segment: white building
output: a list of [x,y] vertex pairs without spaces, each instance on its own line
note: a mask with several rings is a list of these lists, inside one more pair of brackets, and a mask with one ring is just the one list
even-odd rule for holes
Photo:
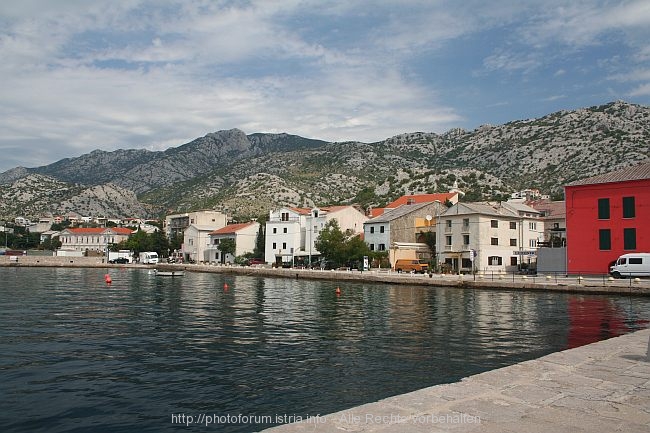
[[204,226],[212,227],[211,231],[227,226],[227,216],[221,212],[208,210],[204,210],[202,211],[190,212],[165,216],[163,228],[164,232],[170,239],[175,236],[181,237],[186,229],[191,225]]
[[[256,222],[248,222],[250,223],[232,224],[209,233],[209,246],[205,253],[204,261],[215,261],[221,263],[233,263],[235,258],[254,251],[259,230],[260,224]],[[220,251],[219,245],[223,239],[232,239],[235,243],[236,248],[234,255],[224,254]]]
[[311,209],[303,208],[293,208],[285,207],[270,212],[269,219],[266,224],[265,261],[269,263],[294,263],[298,262],[307,263],[313,262],[315,257],[320,255],[314,245],[326,223],[335,219],[343,233],[349,230],[357,235],[363,232],[363,225],[368,219],[364,214],[352,206],[331,206]]
[[447,209],[445,205],[438,201],[413,204],[404,204],[394,209],[387,209],[383,214],[367,221],[364,225],[364,241],[368,244],[370,251],[385,251],[389,253],[388,259],[392,265],[399,259],[419,259],[430,260],[430,249],[424,241],[425,232],[435,232],[435,226],[439,215]]
[[202,225],[192,224],[183,231],[183,243],[181,248],[182,250],[183,259],[187,262],[201,262],[205,261],[207,250],[210,246],[210,233],[220,228],[210,225]]
[[538,211],[521,203],[482,203],[457,203],[440,216],[440,223],[437,229],[437,249],[439,256],[439,261],[454,271],[470,271],[474,269],[481,272],[511,272],[536,261],[537,243],[543,240],[544,227]]
[[110,245],[119,243],[128,239],[133,232],[128,228],[66,228],[60,232],[59,239],[62,244],[61,250],[104,253]]

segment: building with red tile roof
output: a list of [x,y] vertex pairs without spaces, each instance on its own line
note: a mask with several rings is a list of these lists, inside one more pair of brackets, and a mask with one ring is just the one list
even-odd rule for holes
[[117,244],[129,238],[133,231],[127,228],[110,227],[106,228],[67,228],[61,231],[59,238],[62,244],[61,249],[70,251],[97,252],[105,252],[110,245]]
[[641,164],[573,182],[565,186],[567,250],[567,271],[574,274],[581,273],[603,274],[608,272],[609,264],[623,254],[635,252],[650,252],[650,185],[650,161]]

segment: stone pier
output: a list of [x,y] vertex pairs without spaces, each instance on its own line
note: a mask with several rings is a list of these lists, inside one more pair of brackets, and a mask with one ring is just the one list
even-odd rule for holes
[[585,346],[559,352],[534,360],[468,377],[457,383],[439,385],[296,423],[281,425],[264,431],[269,433],[392,432],[418,433],[423,432],[486,432],[524,433],[531,432],[604,432],[646,433],[650,431],[650,328]]

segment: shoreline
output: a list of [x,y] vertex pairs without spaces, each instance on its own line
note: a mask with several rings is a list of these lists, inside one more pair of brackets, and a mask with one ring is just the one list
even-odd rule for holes
[[411,285],[468,289],[545,291],[571,293],[646,296],[650,296],[650,279],[626,279],[618,280],[605,277],[593,277],[546,275],[535,276],[494,274],[486,275],[418,274],[399,274],[389,270],[352,271],[271,268],[263,266],[248,267],[225,265],[187,264],[170,264],[148,265],[137,264],[123,265],[106,264],[101,257],[61,257],[39,256],[19,256],[17,260],[12,260],[7,256],[0,256],[0,267],[54,267],[118,269],[122,268],[143,269],[155,268],[196,272],[297,279],[329,280],[335,283],[346,282],[368,282],[384,284]]

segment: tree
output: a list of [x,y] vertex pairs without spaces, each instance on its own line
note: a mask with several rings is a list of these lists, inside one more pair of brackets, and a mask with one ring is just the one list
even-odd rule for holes
[[268,215],[263,215],[257,218],[260,225],[257,236],[256,241],[255,247],[253,252],[253,256],[257,258],[263,258],[265,255],[265,226],[268,219]]
[[149,235],[151,242],[151,251],[156,251],[160,257],[166,257],[169,255],[170,245],[169,241],[166,236],[161,229],[157,229],[153,234]]
[[337,221],[334,219],[327,222],[319,234],[319,235],[314,244],[315,248],[320,252],[322,257],[333,262],[337,265],[342,264],[345,260],[345,254],[344,249],[346,238],[345,234],[341,230]]
[[234,239],[230,238],[224,238],[219,241],[219,249],[221,252],[221,263],[225,263],[225,257],[228,253],[234,257],[236,249],[236,244]]
[[350,263],[351,267],[355,262],[361,262],[364,256],[370,256],[370,250],[367,244],[363,241],[359,235],[355,235],[348,238],[344,244],[344,255],[346,263]]
[[141,252],[153,250],[153,243],[150,237],[145,231],[139,230],[131,235],[128,240],[121,242],[118,245],[119,249],[127,249],[133,251],[136,256]]

